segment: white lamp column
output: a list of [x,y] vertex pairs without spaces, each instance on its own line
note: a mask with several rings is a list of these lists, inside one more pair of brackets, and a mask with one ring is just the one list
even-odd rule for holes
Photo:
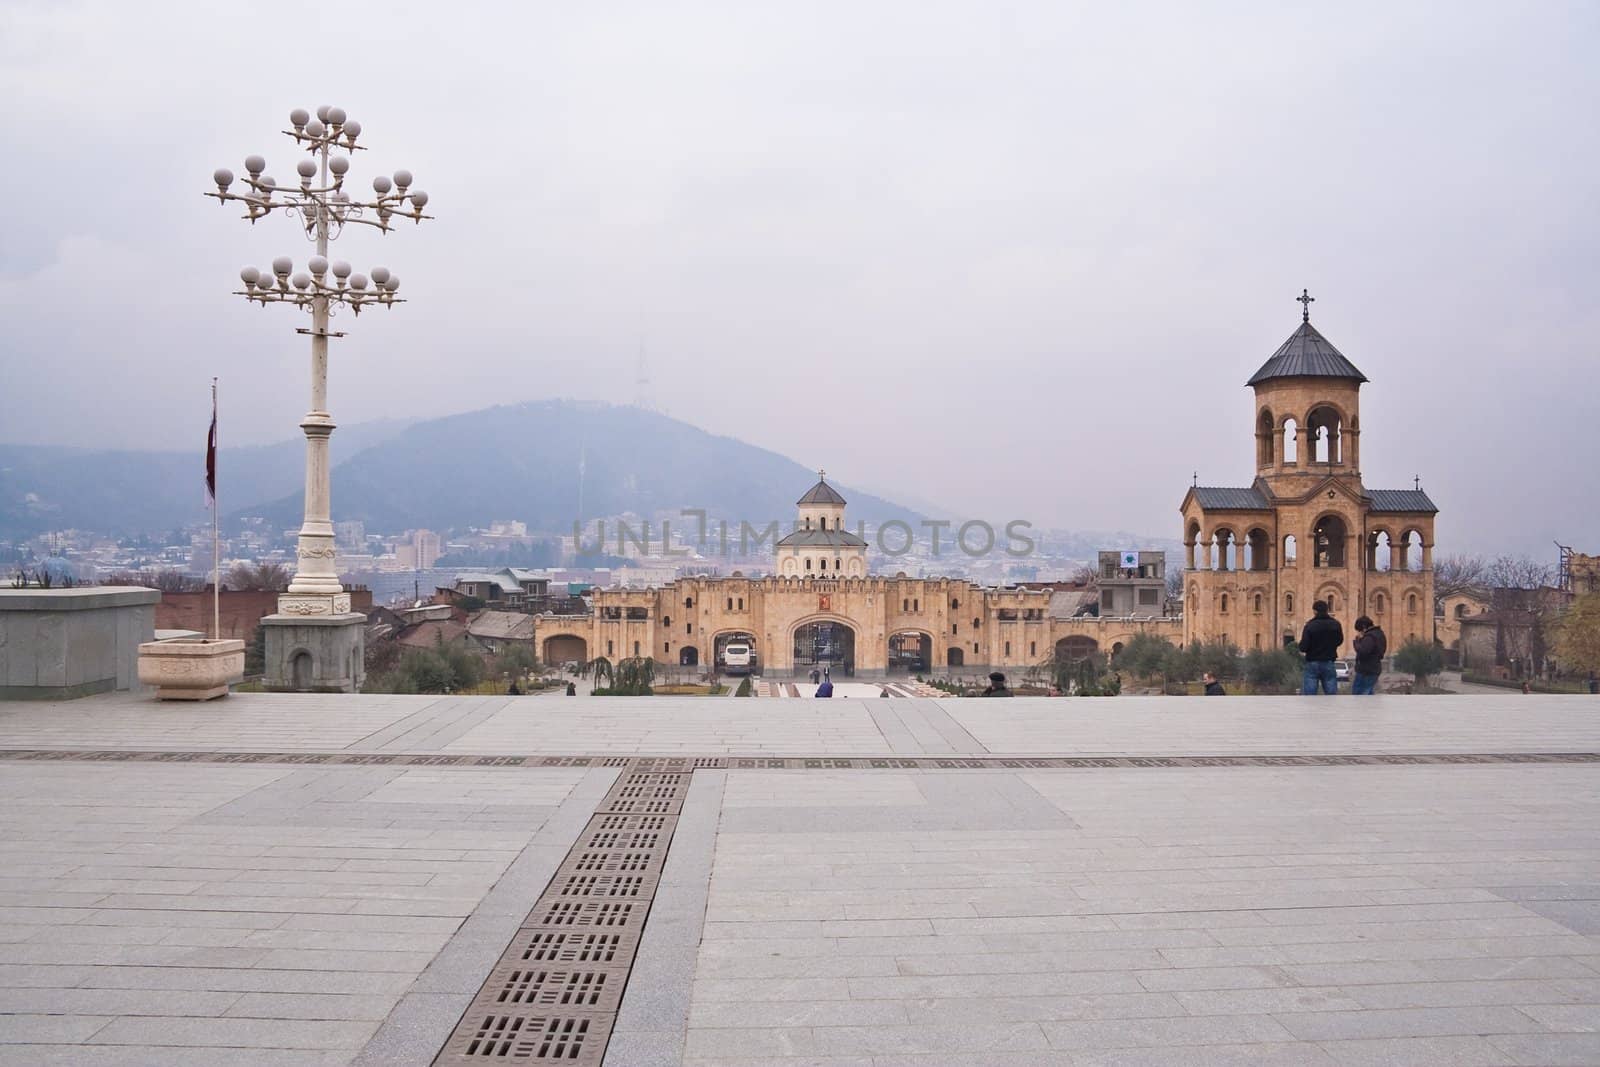
[[277,257],[268,271],[246,266],[239,274],[245,288],[236,293],[258,304],[288,304],[310,313],[311,325],[297,330],[311,339],[310,409],[300,424],[307,440],[303,523],[298,535],[296,572],[287,591],[279,597],[278,614],[262,620],[268,626],[267,687],[274,689],[349,691],[360,687],[363,615],[352,614],[350,597],[338,580],[331,512],[329,440],[335,428],[327,400],[328,339],[344,335],[328,328],[336,309],[349,308],[356,316],[366,307],[398,304],[399,278],[383,266],[372,268],[370,276],[354,272],[346,261],[328,261],[329,244],[350,224],[372,226],[387,234],[399,218],[421,222],[428,195],[412,187],[412,174],[403,170],[373,179],[373,198],[354,201],[343,187],[352,152],[366,149],[356,143],[362,128],[340,108],[324,106],[313,116],[302,108],[290,113],[291,130],[283,131],[310,155],[297,163],[298,187],[280,190],[257,154],[245,159],[244,192],[229,192],[235,177],[227,168],[214,172],[215,199],[242,204],[250,223],[278,211],[295,222],[316,250],[299,273],[289,256]]

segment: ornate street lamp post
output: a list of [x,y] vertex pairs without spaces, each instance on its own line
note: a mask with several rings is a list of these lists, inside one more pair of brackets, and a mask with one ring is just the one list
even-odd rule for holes
[[420,223],[428,198],[405,169],[373,179],[371,199],[355,200],[344,188],[352,151],[366,150],[357,141],[363,129],[340,108],[323,106],[313,116],[301,108],[290,112],[291,130],[283,131],[310,155],[297,163],[298,186],[278,187],[259,155],[247,156],[241,191],[233,192],[235,174],[224,168],[213,173],[216,190],[205,195],[242,205],[251,224],[277,211],[294,221],[316,250],[298,273],[290,257],[277,257],[268,271],[246,266],[239,274],[244,287],[235,294],[260,304],[285,304],[310,312],[311,326],[296,331],[311,337],[311,403],[301,426],[307,438],[303,524],[298,537],[296,572],[287,592],[279,597],[278,614],[267,617],[267,687],[276,689],[354,691],[362,682],[363,616],[351,612],[350,596],[338,581],[330,510],[329,439],[336,426],[327,409],[328,338],[344,336],[328,328],[336,309],[347,308],[357,315],[365,308],[398,304],[399,278],[383,266],[357,274],[346,261],[328,261],[328,245],[350,224],[369,225],[387,234],[401,218]]

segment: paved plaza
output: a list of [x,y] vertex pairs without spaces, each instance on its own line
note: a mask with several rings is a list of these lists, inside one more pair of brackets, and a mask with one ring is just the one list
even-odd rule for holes
[[[652,1065],[870,1067],[1104,1064],[1600,1064],[1600,699],[1512,694],[1372,698],[862,699],[826,700],[245,695],[194,707],[117,694],[65,703],[0,703],[0,1064],[408,1064],[516,1061]],[[508,981],[545,981],[515,963],[519,947],[574,933],[563,893],[604,884],[616,908],[625,882],[639,895],[603,988],[573,1011],[509,1009],[489,995]],[[633,853],[601,848],[626,830]]]

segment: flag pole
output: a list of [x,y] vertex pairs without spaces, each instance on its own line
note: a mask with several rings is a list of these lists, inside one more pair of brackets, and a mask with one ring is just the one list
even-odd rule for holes
[[[214,470],[213,466],[213,490],[212,494],[213,518],[213,640],[220,640],[220,504],[216,496]],[[218,379],[213,377],[213,435],[215,435],[218,401]],[[215,448],[215,436],[213,436],[212,448]]]

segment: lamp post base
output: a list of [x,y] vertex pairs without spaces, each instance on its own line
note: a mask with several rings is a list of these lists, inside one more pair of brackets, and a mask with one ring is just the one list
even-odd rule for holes
[[343,594],[346,611],[339,613],[303,614],[285,613],[285,602],[302,599],[286,595],[280,599],[280,613],[262,618],[260,623],[265,632],[265,689],[274,692],[305,692],[350,693],[359,692],[364,679],[365,615],[348,611],[349,594]]

